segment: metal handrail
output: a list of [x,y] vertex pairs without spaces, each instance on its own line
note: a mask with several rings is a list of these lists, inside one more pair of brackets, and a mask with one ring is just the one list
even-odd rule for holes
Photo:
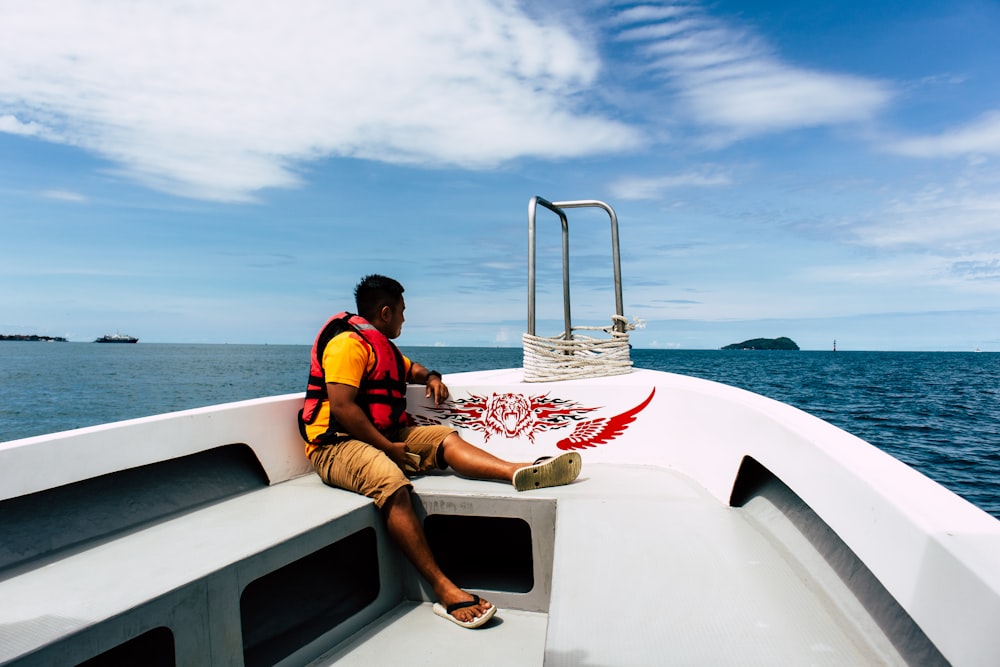
[[528,334],[535,336],[536,235],[536,215],[538,204],[548,209],[559,217],[562,230],[562,265],[565,335],[567,340],[572,339],[570,304],[569,271],[568,219],[563,209],[591,207],[601,208],[609,214],[611,225],[616,312],[620,319],[616,319],[613,325],[616,331],[624,332],[626,327],[624,319],[617,216],[611,206],[604,202],[596,200],[584,200],[557,202],[550,202],[539,196],[535,196],[530,199],[528,207],[529,244],[528,277],[529,284],[528,299]]

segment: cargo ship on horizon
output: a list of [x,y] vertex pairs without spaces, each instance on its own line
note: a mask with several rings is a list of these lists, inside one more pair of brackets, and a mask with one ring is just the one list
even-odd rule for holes
[[94,342],[99,343],[137,343],[139,339],[133,336],[117,333],[113,335],[107,334],[96,339]]

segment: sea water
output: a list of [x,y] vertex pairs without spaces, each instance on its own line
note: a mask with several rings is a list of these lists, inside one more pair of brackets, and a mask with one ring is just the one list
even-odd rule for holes
[[[632,361],[639,367],[691,375],[744,388],[798,407],[870,442],[1000,518],[1000,354],[985,353],[633,350]],[[308,369],[309,346],[53,343],[0,341],[0,442],[74,428],[231,401],[303,391]],[[443,373],[521,366],[521,349],[508,348],[402,347],[407,356]]]

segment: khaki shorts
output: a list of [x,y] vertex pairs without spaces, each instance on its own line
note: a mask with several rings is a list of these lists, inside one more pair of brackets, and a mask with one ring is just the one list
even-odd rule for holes
[[[377,448],[361,441],[354,439],[318,447],[312,452],[310,459],[315,470],[325,483],[370,497],[379,509],[400,488],[411,485],[403,471],[383,452]],[[455,431],[452,427],[440,425],[404,427],[391,437],[393,441],[406,443],[407,451],[420,455],[419,473],[438,468],[438,450],[442,442]]]

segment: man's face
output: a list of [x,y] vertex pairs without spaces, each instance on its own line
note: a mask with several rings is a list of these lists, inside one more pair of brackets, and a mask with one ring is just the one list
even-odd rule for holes
[[[401,298],[398,304],[388,308],[389,314],[386,320],[384,334],[391,339],[397,338],[401,334],[401,330],[405,319],[404,315],[405,305],[405,301]],[[383,313],[387,311],[383,310]]]

